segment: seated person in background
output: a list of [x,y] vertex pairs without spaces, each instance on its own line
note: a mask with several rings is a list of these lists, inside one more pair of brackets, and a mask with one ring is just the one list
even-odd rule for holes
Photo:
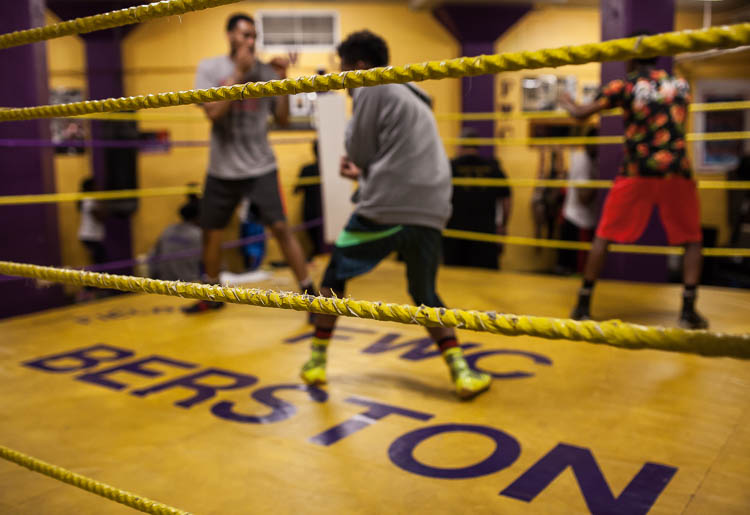
[[[185,204],[190,204],[195,209],[200,210],[201,201],[201,197],[196,193],[189,193],[187,196],[187,203]],[[196,182],[187,183],[187,186],[193,188],[198,188],[202,185]]]
[[[303,221],[308,222],[322,218],[322,207],[321,186],[319,182],[318,184],[298,184],[294,190],[294,194],[304,193],[303,200]],[[324,244],[323,239],[323,229],[322,224],[305,229],[312,245],[311,249],[307,256],[308,262],[315,256],[323,253]],[[310,177],[320,177],[317,144],[317,139],[312,145],[315,161],[306,165],[300,170],[299,179]]]
[[202,233],[199,223],[199,204],[190,198],[180,209],[179,213],[182,221],[178,223],[171,225],[164,230],[158,240],[150,257],[156,260],[150,264],[150,276],[155,279],[191,282],[199,282],[201,278],[200,257],[197,253],[195,256],[160,260],[159,257],[166,257],[171,254],[191,250],[200,251],[202,240]]
[[[577,242],[591,242],[597,221],[596,198],[597,190],[592,188],[578,188],[570,187],[567,191],[563,206],[563,219],[561,227],[561,240]],[[570,158],[569,181],[588,181],[596,178],[598,163],[598,146],[594,144],[572,150]],[[558,260],[556,270],[559,274],[568,275],[578,272],[582,267],[585,260],[585,255],[581,250],[558,250]],[[585,130],[584,137],[594,137],[598,135],[598,131],[593,127]]]
[[238,217],[240,221],[240,238],[244,239],[248,238],[259,241],[251,241],[242,245],[241,250],[245,267],[247,271],[252,271],[258,269],[262,263],[266,253],[265,229],[261,221],[260,214],[257,205],[252,203],[246,196],[241,202],[238,209]]
[[[497,187],[454,185],[452,196],[453,213],[446,228],[475,232],[506,234],[511,210],[511,191],[507,186]],[[499,269],[499,257],[503,246],[494,243],[444,238],[444,264],[449,265]],[[464,145],[458,148],[458,156],[451,161],[452,174],[453,178],[481,178],[506,179],[505,175],[498,160],[480,155],[478,146]],[[462,138],[478,138],[478,132],[471,127],[465,127],[460,134]]]

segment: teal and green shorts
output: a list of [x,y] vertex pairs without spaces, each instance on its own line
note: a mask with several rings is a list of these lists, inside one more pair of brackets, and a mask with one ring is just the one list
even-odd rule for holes
[[393,252],[397,252],[405,262],[409,292],[416,304],[442,308],[444,305],[436,293],[435,285],[438,267],[441,260],[442,233],[436,229],[422,226],[406,225],[385,225],[377,224],[361,216],[353,214],[337,240],[321,285],[340,293],[345,291],[346,280],[368,273],[381,261]]

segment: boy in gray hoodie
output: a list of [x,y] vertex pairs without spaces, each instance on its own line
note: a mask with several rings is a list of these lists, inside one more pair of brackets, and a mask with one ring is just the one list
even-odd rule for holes
[[[417,305],[444,307],[435,290],[436,275],[441,256],[441,232],[451,215],[451,169],[440,139],[427,95],[413,85],[389,84],[352,90],[354,110],[346,132],[346,156],[342,159],[340,175],[359,182],[357,206],[347,225],[338,238],[322,282],[321,295],[344,297],[346,280],[367,273],[392,252],[400,252],[406,263],[409,292]],[[463,399],[471,398],[490,388],[491,376],[472,370],[467,364],[452,328],[430,327],[428,331],[438,346],[449,368],[458,396]],[[383,39],[367,30],[351,34],[338,48],[342,70],[368,69],[388,65],[388,47]],[[316,315],[311,357],[301,370],[301,377],[308,384],[313,385],[326,383],[327,349],[338,317],[330,315]]]

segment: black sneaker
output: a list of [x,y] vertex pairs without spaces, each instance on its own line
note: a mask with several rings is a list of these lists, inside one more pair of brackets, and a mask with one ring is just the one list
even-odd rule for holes
[[689,311],[683,311],[679,319],[678,324],[680,328],[687,329],[707,329],[709,325],[708,320],[702,316],[695,310],[691,310]]
[[202,300],[198,300],[198,301],[189,306],[183,307],[182,309],[183,313],[188,314],[197,314],[212,311],[218,310],[225,307],[225,303],[221,302],[210,301]]
[[591,320],[590,310],[588,306],[583,306],[579,304],[575,307],[570,316],[570,318],[574,320],[581,321]]

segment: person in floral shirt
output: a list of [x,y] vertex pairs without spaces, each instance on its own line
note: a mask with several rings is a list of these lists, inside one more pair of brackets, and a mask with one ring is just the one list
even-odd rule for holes
[[654,207],[659,206],[659,214],[670,245],[680,245],[685,247],[683,305],[679,320],[680,327],[695,329],[708,328],[708,321],[695,310],[695,300],[702,267],[702,237],[698,196],[685,147],[685,124],[689,95],[689,86],[684,79],[677,78],[656,67],[656,58],[632,60],[628,64],[629,72],[625,79],[613,80],[602,88],[595,101],[586,105],[577,105],[568,94],[561,99],[561,104],[574,117],[584,119],[602,110],[618,107],[623,108],[625,127],[624,159],[617,178],[606,200],[585,269],[583,285],[579,292],[578,302],[571,316],[577,320],[590,320],[590,300],[594,285],[602,269],[610,242],[629,243],[637,241],[646,229]]

